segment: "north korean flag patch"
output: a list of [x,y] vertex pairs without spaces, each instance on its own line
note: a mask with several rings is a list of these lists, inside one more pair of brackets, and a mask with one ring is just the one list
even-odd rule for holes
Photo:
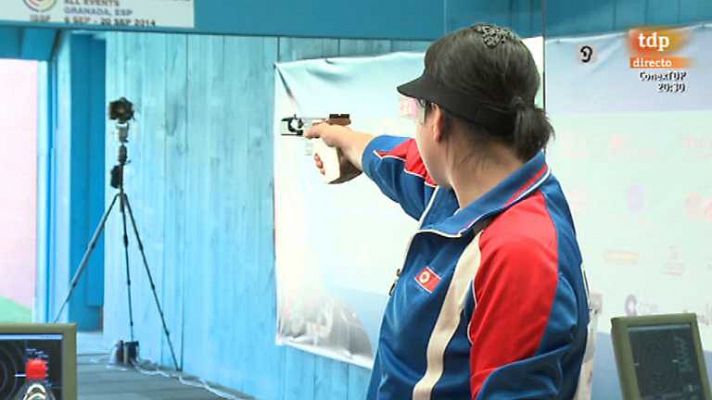
[[435,273],[431,268],[426,266],[422,271],[418,273],[415,277],[416,282],[424,289],[431,294],[433,292],[441,280],[440,276]]

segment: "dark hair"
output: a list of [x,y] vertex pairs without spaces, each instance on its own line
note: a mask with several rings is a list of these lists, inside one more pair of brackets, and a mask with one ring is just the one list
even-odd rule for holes
[[438,40],[428,48],[425,58],[425,69],[436,79],[446,86],[464,93],[478,93],[478,100],[497,109],[508,111],[512,114],[514,130],[510,134],[495,133],[473,121],[463,119],[445,111],[446,117],[465,127],[466,132],[480,145],[492,141],[498,141],[512,148],[521,160],[527,161],[545,147],[553,133],[553,129],[549,122],[543,109],[536,106],[534,102],[540,85],[540,77],[534,60],[529,50],[519,37],[508,29],[486,24],[478,24],[457,31]]

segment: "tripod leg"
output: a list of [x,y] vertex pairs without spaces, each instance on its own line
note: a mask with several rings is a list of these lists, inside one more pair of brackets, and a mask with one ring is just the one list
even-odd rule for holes
[[88,264],[90,257],[96,246],[98,240],[105,227],[107,219],[115,204],[118,197],[118,193],[114,197],[108,208],[105,212],[90,241],[78,267],[71,281],[69,291],[54,319],[54,323],[58,322],[76,287],[83,272]]
[[122,190],[119,194],[121,198],[120,205],[120,210],[122,215],[123,235],[123,239],[125,258],[127,283],[129,319],[130,325],[130,336],[132,343],[134,340],[134,325],[132,308],[131,285],[129,262],[128,240],[126,216],[125,208],[127,205],[128,199],[125,193]]
[[182,371],[178,364],[174,349],[161,305],[157,295],[156,289],[152,275],[152,274],[148,265],[143,246],[134,217],[127,195],[124,193],[125,202],[131,221],[136,240],[143,260],[143,264],[149,280],[153,296],[161,319],[163,329],[167,340],[174,365],[176,371]]

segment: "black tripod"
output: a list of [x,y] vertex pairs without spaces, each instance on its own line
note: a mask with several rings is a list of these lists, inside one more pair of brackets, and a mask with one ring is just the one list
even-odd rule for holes
[[128,141],[129,120],[133,117],[132,104],[123,98],[110,104],[110,118],[120,120],[116,125],[120,143],[118,155],[118,164],[113,167],[111,173],[111,186],[118,190],[96,229],[81,260],[80,264],[71,281],[69,291],[56,316],[54,323],[58,322],[76,287],[82,274],[86,268],[91,255],[95,248],[98,240],[104,230],[106,222],[118,199],[122,218],[123,238],[127,284],[129,318],[131,342],[134,342],[134,328],[132,304],[129,259],[126,211],[128,212],[133,230],[142,258],[144,268],[148,277],[153,295],[161,320],[164,334],[168,343],[174,366],[176,371],[181,371],[177,361],[174,349],[161,305],[156,292],[156,288],[147,261],[134,216],[127,195],[124,190],[124,167],[127,162],[127,150],[125,145]]

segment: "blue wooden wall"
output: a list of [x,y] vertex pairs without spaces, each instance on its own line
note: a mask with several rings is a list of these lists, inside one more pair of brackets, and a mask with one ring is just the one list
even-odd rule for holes
[[10,26],[0,26],[0,58],[12,58],[34,60],[48,60],[51,58],[58,35],[58,31],[54,29]]
[[[79,264],[95,224],[103,212],[104,170],[104,129],[103,108],[105,72],[103,61],[103,43],[97,43],[89,35],[67,35],[62,37],[57,56],[57,61],[51,65],[53,80],[47,88],[51,102],[43,118],[50,129],[48,137],[39,139],[40,151],[47,152],[40,160],[40,166],[44,167],[40,174],[40,200],[45,199],[50,203],[38,203],[40,223],[44,225],[38,230],[46,234],[38,242],[40,249],[38,260],[47,264],[40,265],[40,287],[46,288],[48,295],[54,301],[47,307],[42,307],[43,319],[52,321],[63,299],[69,291],[69,282]],[[103,263],[101,242],[98,244],[99,256],[92,259],[86,271],[86,278],[79,283],[65,312],[66,317],[78,323],[81,330],[99,330],[101,321],[101,306],[103,302]],[[41,304],[46,297],[42,296],[37,303]],[[101,108],[97,119],[97,106]]]
[[[423,50],[428,43],[412,42],[198,36],[124,33],[107,35],[107,99],[125,96],[134,102],[139,111],[130,133],[129,157],[131,161],[126,174],[126,188],[136,216],[145,250],[184,370],[264,399],[363,399],[369,375],[367,370],[275,345],[276,319],[273,236],[273,142],[271,138],[275,62],[314,57],[375,54],[399,50]],[[105,338],[128,338],[127,302],[119,214],[108,223],[106,241],[106,271]],[[136,330],[144,357],[172,364],[138,251],[131,236],[132,289]],[[106,141],[106,171],[115,163],[116,140]],[[107,189],[105,200],[109,201],[115,191]]]

